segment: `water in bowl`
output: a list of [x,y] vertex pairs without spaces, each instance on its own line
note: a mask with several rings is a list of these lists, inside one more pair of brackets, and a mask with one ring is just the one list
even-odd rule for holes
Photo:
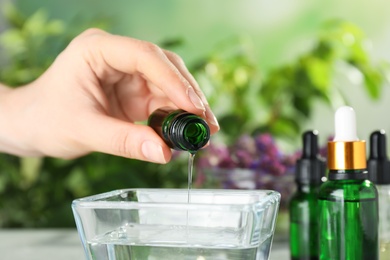
[[[125,225],[118,229],[88,241],[88,249],[93,258],[97,260],[173,260],[177,259],[184,260],[220,260],[267,259],[272,238],[271,235],[262,241],[257,241],[262,245],[256,244],[244,244],[245,239],[239,237],[241,233],[236,230],[222,229],[215,228],[211,231],[207,228],[178,226],[171,227],[154,225],[147,226],[143,225]],[[223,244],[218,242],[223,240]]]

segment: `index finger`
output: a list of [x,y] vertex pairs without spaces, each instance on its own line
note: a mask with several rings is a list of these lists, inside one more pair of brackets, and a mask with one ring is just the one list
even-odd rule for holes
[[[197,114],[205,113],[205,106],[193,87],[181,73],[179,69],[168,59],[163,50],[153,43],[122,36],[110,34],[100,30],[95,29],[86,31],[83,36],[88,40],[89,51],[93,52],[92,57],[99,60],[95,60],[93,64],[103,64],[120,72],[128,74],[140,73],[146,79],[162,90],[169,99],[178,107],[190,112]],[[104,68],[92,68],[91,68],[100,79],[104,78],[102,74],[106,72]]]

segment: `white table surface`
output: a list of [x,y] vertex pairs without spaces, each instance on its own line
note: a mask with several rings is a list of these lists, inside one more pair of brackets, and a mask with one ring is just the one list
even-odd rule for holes
[[[76,230],[77,229],[0,229],[0,260],[44,260],[48,259],[59,260],[83,260],[85,257],[82,245]],[[274,241],[271,253],[270,260],[289,260],[289,255],[288,244],[285,242]]]

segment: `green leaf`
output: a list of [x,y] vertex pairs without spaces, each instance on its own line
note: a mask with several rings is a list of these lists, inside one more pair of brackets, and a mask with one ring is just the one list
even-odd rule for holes
[[84,173],[81,168],[77,167],[72,170],[69,176],[65,179],[64,183],[66,188],[70,190],[74,195],[76,197],[82,197],[86,196],[90,194],[90,187],[87,179]]
[[19,29],[22,28],[26,18],[24,16],[11,2],[12,1],[7,1],[3,5],[2,4],[3,8],[2,12],[7,21],[12,27],[19,28]]
[[296,118],[280,117],[272,124],[271,130],[274,134],[275,135],[280,136],[284,136],[293,137],[298,135],[300,131],[300,126]]
[[8,179],[7,176],[3,175],[0,174],[0,194],[4,192],[6,188],[8,183]]
[[375,99],[379,99],[380,96],[383,83],[383,75],[377,70],[373,68],[368,66],[365,66],[360,68],[364,76],[364,84],[367,91],[371,98]]
[[60,20],[54,20],[50,22],[49,22],[46,27],[46,32],[50,35],[58,35],[62,34],[65,30],[65,23]]
[[310,99],[303,97],[296,96],[292,98],[293,105],[296,109],[298,111],[307,118],[309,118],[311,114],[310,103]]
[[158,45],[165,49],[170,49],[181,46],[184,44],[184,39],[182,37],[179,37],[175,38],[167,39],[163,41]]
[[23,31],[29,35],[37,37],[42,37],[46,35],[46,28],[48,21],[48,17],[47,12],[42,9],[36,11],[32,16],[28,17],[28,18],[25,23],[23,29]]
[[24,38],[21,31],[17,29],[9,29],[0,35],[0,42],[3,47],[9,55],[13,56],[18,55],[20,55],[26,52],[28,48],[27,43]]
[[37,180],[39,176],[41,168],[42,162],[42,158],[36,157],[22,157],[20,161],[20,173],[23,179],[22,179],[21,183],[23,186],[23,188],[28,188],[32,186]]
[[218,120],[220,125],[221,129],[224,129],[224,133],[228,136],[233,139],[237,138],[241,133],[242,135],[242,127],[245,123],[242,119],[242,118],[234,114],[229,114],[225,116],[223,116]]
[[307,57],[305,60],[305,68],[308,76],[314,87],[320,91],[324,93],[326,93],[330,87],[330,82],[332,74],[331,73],[331,64],[325,60],[314,57]]

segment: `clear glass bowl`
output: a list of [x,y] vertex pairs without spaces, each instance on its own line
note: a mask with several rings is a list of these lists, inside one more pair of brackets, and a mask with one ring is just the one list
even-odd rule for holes
[[72,201],[72,207],[78,230],[86,253],[87,259],[122,260],[134,259],[139,260],[170,260],[174,259],[187,260],[220,260],[224,259],[235,260],[268,259],[274,233],[275,223],[280,201],[280,193],[269,190],[214,190],[192,189],[190,195],[186,189],[128,189],[114,191]]

